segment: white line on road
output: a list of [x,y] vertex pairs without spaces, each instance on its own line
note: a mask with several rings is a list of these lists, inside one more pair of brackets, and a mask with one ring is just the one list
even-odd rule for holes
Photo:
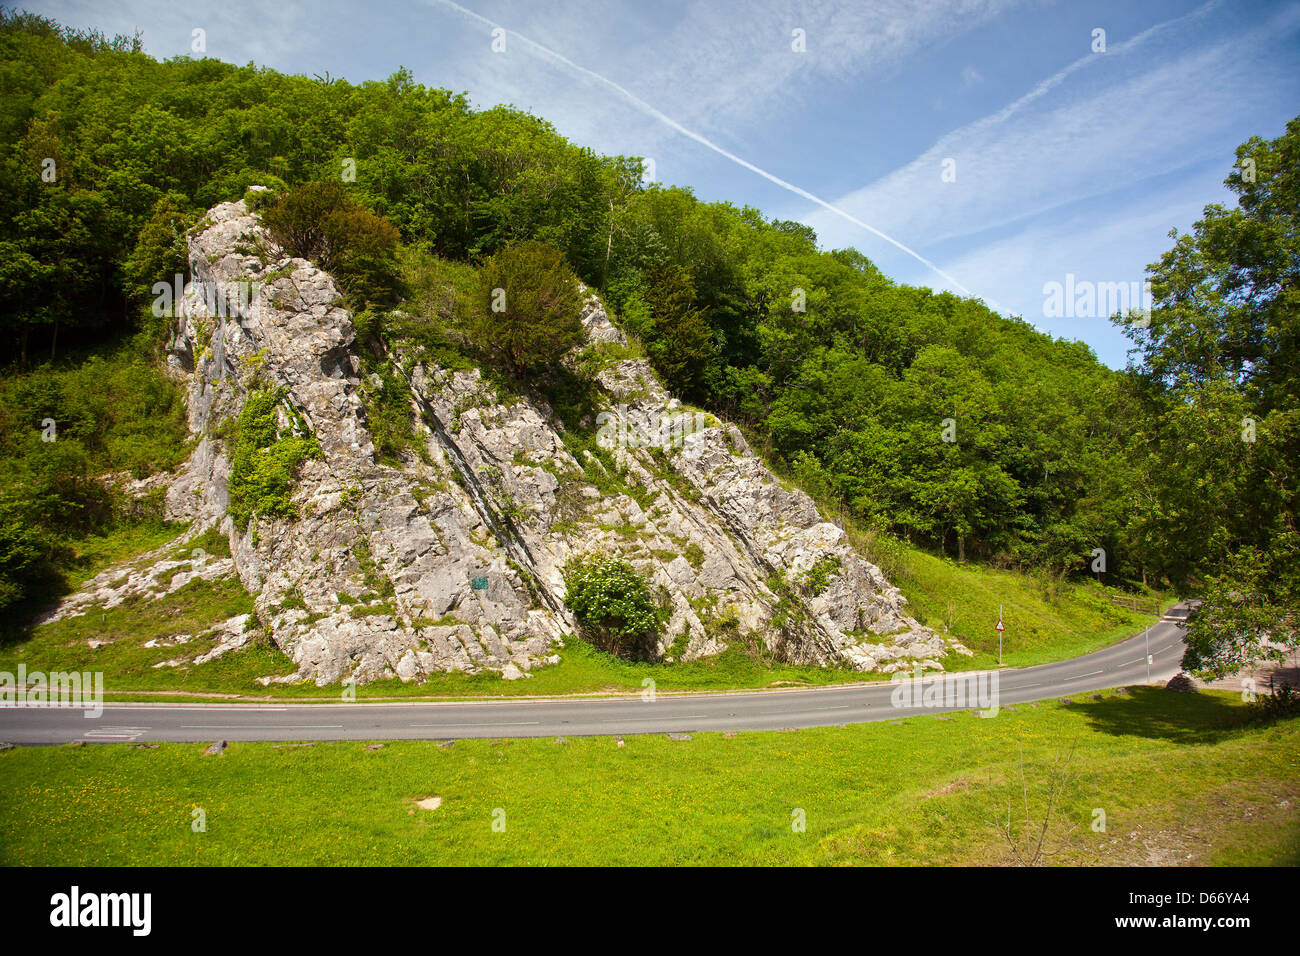
[[425,725],[408,725],[406,729],[425,729],[444,730],[458,728],[480,729],[510,726],[538,726],[541,721],[507,722],[486,721],[482,723],[467,724],[463,723],[457,723]]
[[307,729],[342,729],[342,725],[281,725],[277,724],[257,725],[242,724],[238,725],[216,725],[207,724],[203,725],[182,725],[180,729],[219,730],[223,729],[240,730],[256,730],[269,729],[284,730]]

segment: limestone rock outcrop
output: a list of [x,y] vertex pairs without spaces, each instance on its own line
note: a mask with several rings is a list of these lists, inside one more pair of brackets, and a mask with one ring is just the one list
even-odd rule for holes
[[[823,519],[808,496],[774,478],[737,428],[673,400],[644,359],[606,359],[592,363],[604,408],[593,423],[599,454],[569,433],[543,402],[502,398],[478,370],[451,370],[435,364],[415,346],[397,346],[389,359],[407,382],[421,447],[396,467],[377,462],[363,399],[365,375],[353,322],[331,277],[303,259],[265,257],[269,239],[241,201],[213,207],[190,243],[191,282],[186,287],[169,356],[170,372],[188,388],[190,426],[198,444],[165,493],[169,516],[194,520],[194,533],[216,527],[230,538],[232,567],[255,598],[257,620],[297,665],[296,679],[325,683],[393,677],[412,682],[442,671],[491,672],[516,680],[549,663],[578,627],[565,605],[562,567],[574,556],[599,548],[628,558],[650,580],[667,617],[656,653],[687,661],[739,646],[774,660],[888,671],[921,663],[934,669],[953,646],[909,617],[898,589],[854,550],[841,528]],[[230,454],[225,426],[239,415],[249,391],[264,382],[283,388],[281,424],[302,423],[320,443],[321,455],[304,463],[292,495],[297,518],[254,518],[242,529],[229,514]],[[589,295],[582,319],[595,357],[631,352],[595,295]]]

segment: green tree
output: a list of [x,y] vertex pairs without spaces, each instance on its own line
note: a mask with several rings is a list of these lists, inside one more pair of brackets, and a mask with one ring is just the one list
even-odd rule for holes
[[259,214],[270,235],[288,254],[310,260],[335,276],[347,290],[364,302],[389,296],[396,290],[396,251],[399,235],[395,226],[353,201],[338,182],[316,180],[278,194]]
[[1270,142],[1255,137],[1237,149],[1237,162],[1224,184],[1239,197],[1235,208],[1207,205],[1203,218],[1149,269],[1155,305],[1147,322],[1134,315],[1119,318],[1135,345],[1136,373],[1152,393],[1153,422],[1134,451],[1151,496],[1133,520],[1166,553],[1170,571],[1180,583],[1205,578],[1205,606],[1190,628],[1185,666],[1202,674],[1219,674],[1266,653],[1265,636],[1280,647],[1295,647],[1299,568],[1296,561],[1297,464],[1300,460],[1300,227],[1300,118],[1291,119],[1283,136]]
[[504,248],[484,263],[479,274],[478,308],[471,319],[470,334],[479,347],[499,357],[514,375],[523,376],[541,371],[555,364],[570,349],[585,340],[581,319],[582,299],[576,277],[558,249],[541,243],[527,242]]
[[645,301],[649,311],[649,320],[638,330],[658,371],[676,394],[698,400],[703,396],[708,374],[717,358],[717,349],[712,330],[702,309],[695,306],[695,292],[690,271],[677,265],[666,264],[651,269],[646,278]]
[[172,192],[158,200],[153,206],[149,219],[140,230],[131,254],[122,265],[127,287],[135,296],[142,298],[149,296],[153,285],[158,282],[172,283],[176,275],[184,276],[188,271],[188,249],[185,232],[198,218],[183,194]]

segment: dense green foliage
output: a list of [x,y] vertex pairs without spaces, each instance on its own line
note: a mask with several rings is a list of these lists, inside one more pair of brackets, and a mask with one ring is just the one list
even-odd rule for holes
[[[1243,144],[1229,184],[1241,198],[1236,209],[1216,207],[1152,269],[1156,308],[1148,326],[1131,324],[1139,361],[1124,373],[1105,369],[1083,343],[1056,340],[967,298],[895,284],[856,250],[822,251],[810,228],[723,203],[701,203],[686,189],[641,186],[636,159],[600,156],[565,141],[546,122],[510,108],[473,111],[464,96],[418,86],[404,69],[382,82],[325,81],[207,60],[154,61],[132,40],[64,30],[45,18],[3,12],[0,22],[0,350],[21,361],[62,341],[129,327],[139,313],[132,303],[184,265],[182,234],[212,203],[242,197],[250,183],[271,185],[274,193],[250,195],[284,245],[337,271],[361,300],[405,296],[400,315],[373,314],[365,332],[380,358],[367,400],[383,458],[398,458],[408,431],[400,381],[382,353],[395,335],[416,340],[449,368],[494,362],[507,379],[540,389],[564,422],[581,422],[590,407],[588,384],[554,360],[576,338],[568,270],[597,290],[677,395],[739,423],[774,465],[847,517],[949,556],[1079,575],[1095,570],[1106,583],[1169,584],[1210,594],[1189,667],[1256,652],[1265,633],[1294,641],[1297,433],[1297,134]],[[272,512],[298,452],[288,446],[274,476],[247,469],[243,515]],[[40,550],[6,519],[12,574],[38,573]],[[51,482],[76,484],[95,471],[45,451]],[[491,311],[494,289],[506,289],[506,313]],[[392,282],[394,260],[402,262],[403,285]]]
[[1237,164],[1225,184],[1239,197],[1235,208],[1207,205],[1202,219],[1150,268],[1155,305],[1149,322],[1126,326],[1142,362],[1138,370],[1147,406],[1133,448],[1138,480],[1144,489],[1131,519],[1141,536],[1159,549],[1163,570],[1176,580],[1205,576],[1205,605],[1191,629],[1186,667],[1219,676],[1260,655],[1277,658],[1300,641],[1300,357],[1300,117],[1275,141],[1253,138],[1237,149]]
[[178,389],[161,373],[151,355],[141,354],[135,345],[126,345],[104,354],[95,354],[74,365],[50,365],[0,380],[0,611],[24,599],[48,597],[74,563],[73,541],[131,518],[157,517],[113,490],[100,476],[124,471],[138,478],[178,465],[189,452],[184,401]]
[[[357,180],[344,186],[350,197],[430,251],[453,260],[485,256],[513,242],[535,239],[558,247],[585,278],[597,279],[605,265],[611,219],[631,192],[640,166],[631,160],[602,158],[565,142],[543,120],[509,109],[471,111],[466,97],[413,84],[409,72],[358,85],[279,74],[271,70],[182,57],[161,63],[140,52],[138,40],[66,31],[45,17],[2,11],[0,20],[0,277],[0,357],[26,354],[31,340],[52,344],[57,327],[80,326],[85,335],[130,322],[126,301],[142,287],[140,269],[127,269],[147,224],[166,212],[157,205],[164,198],[189,216],[222,201],[240,199],[249,184],[343,182],[352,163]],[[152,281],[171,281],[167,262]],[[145,235],[142,250],[157,247],[157,238]],[[53,182],[41,178],[52,167]]]
[[604,554],[589,554],[573,560],[563,569],[567,589],[566,602],[578,619],[587,638],[600,649],[634,659],[650,657],[660,628],[657,608],[648,583],[630,563],[618,557]]
[[[276,518],[293,518],[299,515],[291,496],[299,467],[309,458],[320,456],[319,444],[306,427],[290,410],[284,410],[285,388],[266,387],[250,391],[236,424],[231,442],[231,473],[229,479],[229,512],[242,529],[255,517]],[[289,420],[283,426],[280,420],[282,415]]]
[[274,240],[289,254],[313,261],[321,268],[329,272],[359,301],[383,300],[394,294],[397,280],[395,254],[400,234],[392,224],[350,199],[340,184],[329,181],[315,181],[279,192],[259,210],[264,224]]
[[567,351],[580,343],[584,337],[580,316],[582,302],[576,277],[558,250],[542,243],[528,242],[509,246],[489,258],[479,271],[479,302],[469,327],[472,338],[479,347],[500,356],[510,371],[520,376],[554,366]]

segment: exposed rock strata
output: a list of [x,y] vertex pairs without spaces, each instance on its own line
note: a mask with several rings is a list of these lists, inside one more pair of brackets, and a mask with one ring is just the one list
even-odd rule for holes
[[[412,408],[424,448],[398,468],[377,463],[361,397],[363,375],[353,323],[331,278],[304,260],[285,258],[266,266],[253,252],[261,227],[240,202],[213,208],[189,246],[193,281],[187,286],[169,362],[173,374],[187,385],[195,451],[165,492],[168,515],[228,534],[232,558],[210,562],[209,574],[236,572],[255,598],[257,618],[294,662],[298,678],[320,683],[390,677],[412,682],[441,671],[492,671],[515,680],[554,660],[554,649],[577,627],[565,606],[561,569],[572,556],[597,548],[623,554],[647,576],[669,612],[657,653],[686,661],[713,654],[735,643],[773,659],[889,672],[921,661],[933,668],[949,649],[942,638],[910,619],[899,591],[853,550],[841,528],[822,519],[809,497],[775,479],[735,427],[684,407],[668,395],[645,360],[609,361],[596,375],[606,403],[597,440],[618,466],[600,491],[587,479],[600,460],[577,461],[549,408],[525,401],[502,401],[478,371],[444,370],[412,349],[393,356],[411,386]],[[293,496],[299,519],[255,519],[241,531],[227,512],[230,460],[221,429],[238,413],[255,379],[285,386],[284,425],[299,415],[320,442],[322,457],[304,464]],[[163,560],[118,596],[103,580],[59,610],[123,599],[126,593],[162,594],[177,586]],[[582,316],[590,340],[618,353],[625,340],[593,295]],[[243,621],[223,631],[221,653],[239,647]],[[638,446],[637,434],[661,447]]]

